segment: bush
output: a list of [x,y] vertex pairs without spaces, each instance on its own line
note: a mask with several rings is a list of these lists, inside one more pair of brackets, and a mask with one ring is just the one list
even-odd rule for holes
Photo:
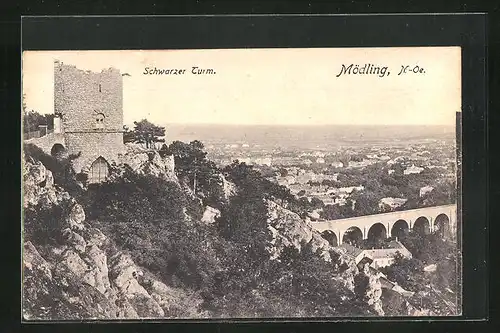
[[72,201],[65,201],[57,205],[53,205],[48,207],[41,204],[24,209],[23,224],[23,232],[24,242],[29,241],[39,245],[61,245],[61,240],[60,235],[66,217],[72,204]]
[[198,288],[208,280],[217,266],[215,254],[211,253],[210,244],[211,234],[204,225],[186,224],[184,210],[188,207],[199,212],[199,205],[188,199],[177,183],[171,182],[149,175],[142,175],[136,174],[130,170],[126,170],[122,177],[114,181],[91,186],[81,200],[89,214],[88,218],[96,223],[119,246],[129,251],[136,262],[162,277],[162,279],[174,285]]

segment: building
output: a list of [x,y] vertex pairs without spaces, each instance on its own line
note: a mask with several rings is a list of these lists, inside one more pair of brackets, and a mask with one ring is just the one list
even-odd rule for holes
[[431,186],[426,186],[421,188],[420,187],[420,191],[419,196],[422,197],[429,193],[433,191],[434,188]]
[[100,182],[107,176],[109,163],[118,160],[119,154],[125,153],[125,147],[123,143],[123,78],[119,70],[113,68],[105,69],[98,73],[87,71],[56,61],[54,69],[54,103],[55,113],[62,116],[56,119],[54,128],[64,133],[65,148],[69,154],[81,154],[74,162],[75,173],[83,172],[87,174],[90,182]]
[[344,242],[339,246],[338,247],[341,252],[351,258],[356,264],[356,265],[360,263],[360,262],[365,256],[362,249],[359,248],[349,244],[345,242]]
[[119,161],[120,156],[125,153],[125,146],[123,142],[123,77],[119,70],[112,68],[105,69],[100,72],[95,72],[79,69],[74,66],[54,61],[54,132],[39,138],[24,141],[36,145],[53,156],[70,155],[77,156],[73,161],[74,172],[87,174],[89,183],[101,182],[108,176],[110,163]]
[[344,164],[342,162],[338,161],[333,161],[331,164],[332,167],[339,168],[343,168],[344,166]]
[[351,194],[354,190],[359,191],[365,190],[363,185],[358,185],[360,186],[343,187],[337,188],[333,188],[331,192],[341,196],[343,195],[347,195]]
[[404,175],[414,174],[418,174],[422,172],[424,169],[425,168],[417,167],[413,164],[409,167],[404,170]]
[[389,248],[383,249],[378,249],[364,250],[360,256],[365,257],[369,257],[372,261],[370,266],[376,269],[389,266],[393,264],[395,259],[396,255],[399,254],[408,259],[412,257],[411,252],[400,242],[396,240],[389,243]]
[[271,166],[272,164],[272,159],[269,157],[263,157],[261,158],[256,158],[253,162],[254,164],[261,165]]
[[407,199],[403,198],[398,198],[388,197],[384,197],[386,198],[382,198],[379,202],[379,208],[382,210],[389,206],[390,209],[394,209],[399,207],[403,205],[407,202]]
[[374,269],[390,266],[394,261],[397,254],[399,254],[406,258],[411,258],[412,256],[411,252],[400,242],[396,240],[397,241],[391,241],[388,245],[389,248],[364,250],[346,243],[342,243],[339,247],[343,253],[350,257],[358,265],[361,263],[369,263],[370,267]]

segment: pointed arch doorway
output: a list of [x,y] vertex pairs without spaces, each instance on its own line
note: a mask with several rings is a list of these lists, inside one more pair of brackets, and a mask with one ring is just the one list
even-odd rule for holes
[[109,174],[109,165],[107,161],[101,156],[99,156],[92,164],[89,171],[88,175],[88,179],[89,183],[99,183],[105,181]]

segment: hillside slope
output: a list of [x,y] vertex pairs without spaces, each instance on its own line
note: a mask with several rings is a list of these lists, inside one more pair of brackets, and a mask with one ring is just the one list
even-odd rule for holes
[[[110,181],[98,186],[86,187],[71,177],[62,182],[59,174],[55,175],[38,158],[28,154],[23,164],[24,194],[23,293],[23,316],[27,319],[91,319],[261,317],[365,316],[390,314],[383,311],[381,286],[377,276],[367,271],[360,272],[351,258],[337,248],[333,248],[305,220],[269,196],[262,196],[258,187],[253,192],[243,185],[232,182],[221,173],[214,175],[210,186],[217,196],[195,194],[187,183],[180,180],[172,157],[162,157],[156,152],[130,151],[123,159],[122,164],[113,166]],[[217,208],[208,207],[207,199]]]

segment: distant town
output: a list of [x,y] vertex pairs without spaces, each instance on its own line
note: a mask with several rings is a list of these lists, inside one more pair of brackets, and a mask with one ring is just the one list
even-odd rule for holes
[[[221,166],[227,165],[236,160],[252,165],[268,179],[285,186],[295,195],[311,202],[318,202],[317,208],[310,212],[313,219],[329,218],[325,214],[325,207],[352,205],[355,212],[356,198],[363,193],[377,192],[378,202],[372,207],[366,207],[370,213],[378,213],[410,208],[418,208],[425,205],[421,200],[431,196],[438,187],[447,189],[450,196],[435,204],[453,203],[455,199],[453,194],[456,190],[456,162],[455,141],[451,139],[429,139],[410,144],[396,144],[387,146],[373,145],[362,145],[355,147],[329,149],[290,149],[253,145],[246,143],[224,144],[207,144],[210,158]],[[352,216],[361,215],[353,212]]]

